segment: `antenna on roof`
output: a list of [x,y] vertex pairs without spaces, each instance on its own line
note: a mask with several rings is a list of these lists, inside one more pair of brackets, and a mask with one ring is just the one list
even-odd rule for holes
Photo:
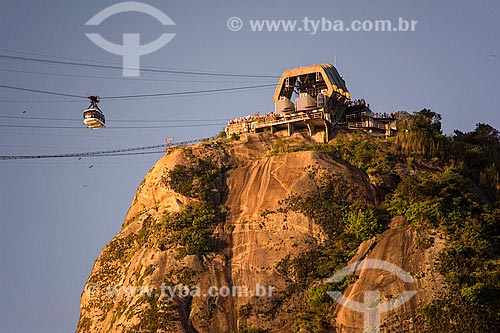
[[336,54],[334,54],[334,58],[333,63],[334,61],[334,67],[336,67],[337,66],[336,61],[337,63],[337,59]]

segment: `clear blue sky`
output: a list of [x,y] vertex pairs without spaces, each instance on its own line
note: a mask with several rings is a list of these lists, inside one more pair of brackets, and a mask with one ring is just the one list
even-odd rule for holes
[[[97,27],[85,26],[85,21],[116,1],[61,1],[3,0],[0,15],[0,54],[72,61],[90,61],[120,65],[121,58],[97,47],[83,34],[96,31],[111,42],[120,43],[122,33],[141,33],[142,42],[152,41],[163,32],[176,33],[175,38],[160,51],[141,57],[142,66],[174,69],[276,75],[289,68],[333,61],[336,53],[338,68],[354,98],[365,97],[375,112],[412,111],[429,108],[442,114],[445,131],[472,129],[477,122],[486,122],[499,129],[500,82],[499,3],[493,0],[473,1],[244,1],[145,1],[167,14],[177,25],[163,27],[153,18],[141,13],[123,13],[109,18]],[[0,332],[66,333],[74,330],[78,320],[80,294],[94,262],[104,245],[119,231],[137,186],[159,155],[129,157],[20,161],[0,161],[0,220],[2,228],[0,235]],[[101,106],[108,120],[109,128],[90,132],[80,121],[39,120],[0,118],[1,125],[82,126],[78,128],[59,129],[0,127],[0,155],[62,153],[148,145],[162,143],[166,137],[174,137],[177,141],[216,135],[223,126],[215,125],[202,127],[122,130],[112,126],[156,125],[152,123],[117,123],[112,120],[134,119],[151,120],[194,120],[189,122],[162,123],[157,125],[205,124],[199,120],[221,119],[273,110],[274,87],[237,93],[122,101],[102,101]],[[96,94],[107,96],[223,88],[276,82],[272,80],[250,80],[142,73],[140,80],[123,79],[120,71],[55,65],[0,58],[0,84],[83,95]],[[346,20],[417,19],[416,32],[317,32],[314,36],[306,32],[251,32],[247,20],[264,19],[304,19]],[[87,102],[63,97],[0,89],[0,115],[80,119]],[[244,24],[241,31],[228,31],[226,21],[233,16],[241,17]],[[58,75],[41,75],[27,72],[44,72]],[[97,76],[106,78],[89,78],[76,76]]]

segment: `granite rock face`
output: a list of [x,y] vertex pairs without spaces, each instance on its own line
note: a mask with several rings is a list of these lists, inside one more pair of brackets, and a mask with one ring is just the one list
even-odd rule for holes
[[[346,184],[374,204],[381,197],[366,174],[343,161],[315,151],[300,151],[276,154],[269,153],[274,140],[265,134],[249,135],[232,144],[204,143],[177,149],[165,155],[148,172],[138,189],[121,230],[102,251],[91,272],[81,298],[81,311],[77,332],[221,332],[277,332],[308,331],[292,326],[300,310],[307,306],[304,292],[295,292],[289,288],[289,279],[277,270],[277,265],[285,258],[294,258],[327,239],[321,227],[305,214],[280,209],[283,200],[292,195],[309,193],[314,187],[310,170],[320,170],[324,174],[342,178]],[[383,233],[361,244],[350,263],[365,259],[378,259],[393,263],[415,277],[415,284],[405,284],[392,273],[360,268],[356,273],[358,279],[343,292],[346,297],[362,302],[365,291],[381,290],[381,301],[391,301],[404,290],[415,290],[417,295],[396,310],[381,315],[382,323],[397,330],[402,327],[405,315],[410,314],[421,304],[429,302],[442,288],[441,277],[432,269],[436,254],[444,246],[438,238],[424,250],[417,246],[417,235],[402,217],[393,219]],[[210,230],[211,249],[202,254],[181,253],[179,244],[164,231],[165,218],[199,204],[200,199],[174,191],[166,180],[170,171],[179,166],[202,160],[208,161],[218,174],[210,179],[210,204],[224,212],[224,219],[218,219]],[[363,332],[363,315],[337,305],[334,312],[326,318],[332,327],[331,332]],[[296,140],[308,143],[306,138],[297,136]]]

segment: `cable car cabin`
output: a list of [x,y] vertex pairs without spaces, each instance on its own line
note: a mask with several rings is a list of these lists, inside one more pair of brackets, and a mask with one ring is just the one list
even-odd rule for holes
[[105,127],[105,118],[101,111],[97,109],[94,109],[90,108],[84,111],[84,122],[89,128],[94,129]]
[[88,128],[95,129],[105,127],[105,119],[104,115],[97,105],[99,101],[99,96],[91,96],[87,97],[92,101],[90,105],[85,111],[84,109],[83,118],[84,124],[88,126]]

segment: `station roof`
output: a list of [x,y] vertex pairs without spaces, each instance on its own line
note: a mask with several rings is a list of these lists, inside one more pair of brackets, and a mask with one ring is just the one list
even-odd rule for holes
[[349,98],[349,93],[344,81],[334,66],[330,64],[317,64],[315,65],[291,69],[286,71],[281,75],[280,80],[274,95],[274,102],[277,102],[282,94],[284,83],[287,78],[292,78],[308,74],[317,73],[317,72],[321,73],[324,80],[328,88],[328,93],[331,95],[335,91],[339,92]]

